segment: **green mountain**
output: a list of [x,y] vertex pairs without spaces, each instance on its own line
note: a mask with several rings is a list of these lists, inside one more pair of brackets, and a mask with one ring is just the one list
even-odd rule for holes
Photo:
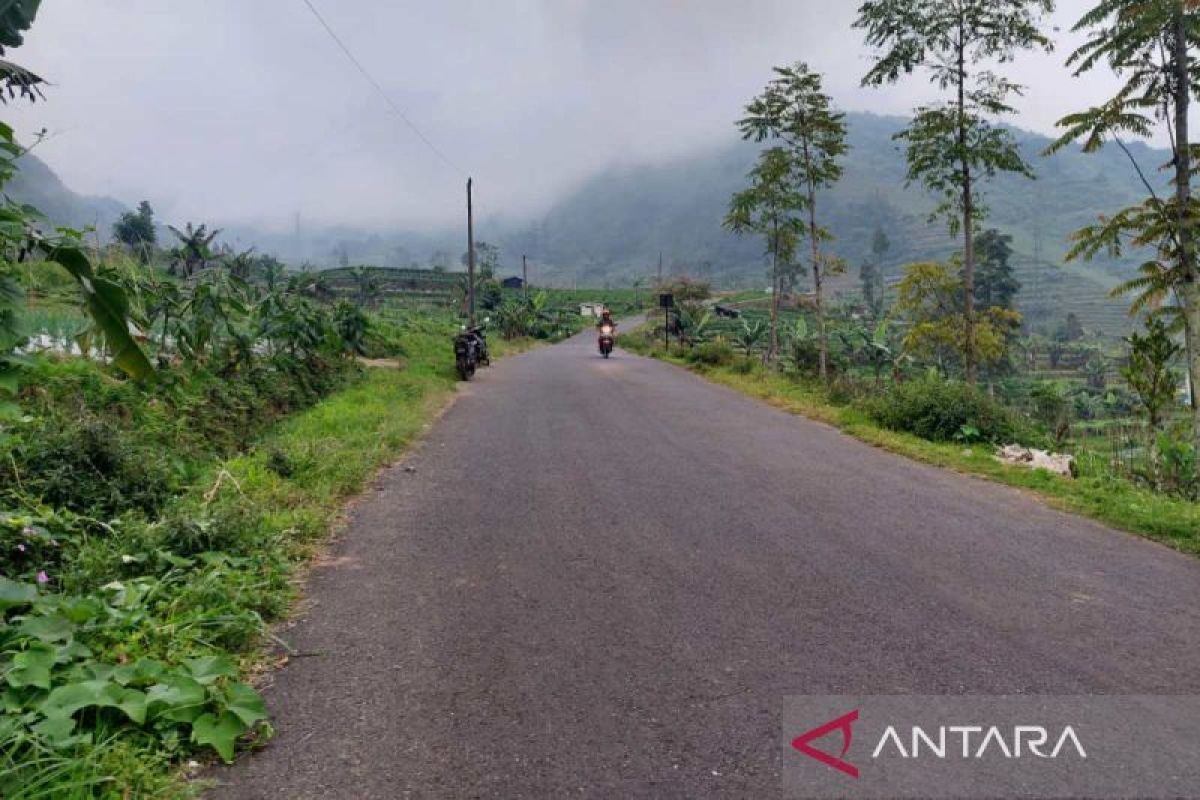
[[104,240],[108,238],[112,225],[127,208],[124,204],[110,197],[80,195],[70,190],[50,168],[47,164],[31,153],[26,153],[18,162],[19,169],[13,179],[5,188],[5,192],[15,201],[33,205],[56,224],[81,229],[93,225]]
[[[732,140],[728,145],[670,163],[613,169],[588,180],[554,206],[543,219],[503,241],[508,255],[525,252],[538,261],[540,271],[558,282],[619,285],[655,273],[660,250],[668,272],[686,272],[731,287],[766,286],[761,240],[736,237],[722,230],[721,221],[731,194],[742,187],[761,145]],[[1063,265],[1071,234],[1081,226],[1143,197],[1145,193],[1125,155],[1113,147],[1088,156],[1073,148],[1050,157],[1040,155],[1051,140],[1038,134],[1013,130],[1038,175],[1037,181],[1003,175],[983,186],[990,215],[985,225],[1013,235],[1015,265],[1024,288],[1018,302],[1032,324],[1052,324],[1071,310],[1083,316],[1085,326],[1116,336],[1129,327],[1125,300],[1109,298],[1108,291],[1133,270],[1131,260]],[[928,220],[934,202],[920,186],[906,186],[904,154],[891,136],[904,125],[904,119],[859,113],[848,115],[850,149],[843,180],[825,198],[821,216],[836,236],[831,248],[850,264],[846,274],[834,283],[835,292],[854,292],[858,266],[868,255],[874,229],[881,227],[892,243],[884,273],[894,279],[912,261],[946,257],[957,249],[942,223]],[[1152,171],[1168,160],[1166,153],[1135,144],[1131,149],[1144,168]]]

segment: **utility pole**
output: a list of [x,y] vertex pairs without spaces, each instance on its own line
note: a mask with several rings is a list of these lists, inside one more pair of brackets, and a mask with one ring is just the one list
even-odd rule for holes
[[523,282],[522,284],[524,292],[524,298],[526,302],[528,302],[529,290],[527,264],[527,256],[523,254],[522,259],[523,276],[522,277]]
[[662,286],[663,276],[663,255],[660,249],[658,260],[657,282],[660,287]]
[[468,325],[474,328],[476,319],[475,298],[475,256],[473,226],[472,185],[472,179],[468,177],[467,186],[467,220],[468,242],[468,284],[467,291],[468,313]]

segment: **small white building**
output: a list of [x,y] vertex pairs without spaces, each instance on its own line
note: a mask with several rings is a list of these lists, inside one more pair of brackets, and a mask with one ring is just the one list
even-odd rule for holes
[[586,317],[600,318],[605,307],[605,303],[591,302],[589,303],[582,303],[580,306],[580,315]]

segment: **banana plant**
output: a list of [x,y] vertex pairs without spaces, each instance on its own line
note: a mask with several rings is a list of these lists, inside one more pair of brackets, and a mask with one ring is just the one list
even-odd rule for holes
[[678,339],[681,345],[691,345],[701,340],[710,325],[712,317],[711,312],[705,307],[697,303],[685,303],[678,304],[676,311],[676,323]]
[[906,356],[892,348],[889,339],[887,321],[882,319],[872,332],[868,333],[865,329],[859,329],[850,334],[839,332],[840,337],[848,350],[854,353],[873,370],[876,389],[882,387],[882,376],[885,369],[891,366],[894,372],[899,368],[901,362]]
[[743,350],[747,359],[751,357],[755,348],[761,343],[767,332],[767,327],[762,320],[755,320],[752,325],[749,319],[743,318],[741,328],[735,335],[735,341]]

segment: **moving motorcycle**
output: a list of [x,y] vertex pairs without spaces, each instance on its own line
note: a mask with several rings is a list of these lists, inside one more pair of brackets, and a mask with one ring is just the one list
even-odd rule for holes
[[599,351],[605,359],[609,358],[614,346],[615,340],[615,323],[609,322],[604,322],[599,327],[599,338],[598,336]]
[[490,360],[483,325],[468,327],[464,325],[461,332],[454,337],[454,344],[456,368],[461,380],[468,381],[472,377],[479,366],[490,366]]

